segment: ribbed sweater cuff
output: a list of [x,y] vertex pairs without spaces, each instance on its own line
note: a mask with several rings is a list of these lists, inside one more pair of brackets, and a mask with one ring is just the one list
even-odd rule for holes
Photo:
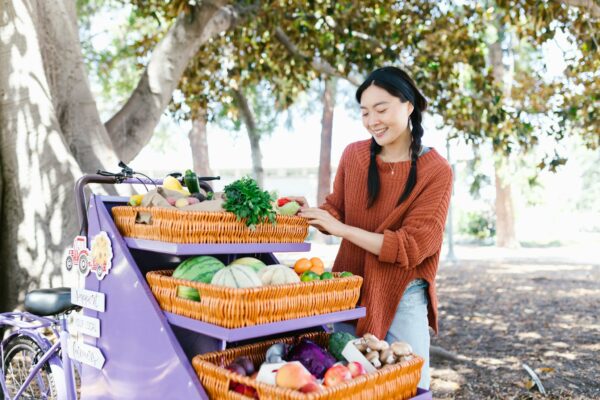
[[385,230],[383,234],[384,234],[383,242],[379,256],[379,261],[386,263],[395,263],[397,259],[398,247],[398,240],[397,236],[394,231],[389,230]]

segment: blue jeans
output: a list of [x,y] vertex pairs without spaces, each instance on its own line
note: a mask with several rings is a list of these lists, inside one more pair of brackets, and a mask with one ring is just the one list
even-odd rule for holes
[[[390,328],[385,338],[388,343],[396,341],[403,341],[409,343],[413,349],[414,353],[422,357],[425,361],[422,368],[421,377],[417,387],[429,390],[430,384],[429,357],[430,339],[428,320],[428,301],[427,288],[418,287],[420,288],[411,288],[405,292],[399,304]],[[346,323],[336,323],[333,330],[347,332],[355,334],[355,330],[353,325]]]

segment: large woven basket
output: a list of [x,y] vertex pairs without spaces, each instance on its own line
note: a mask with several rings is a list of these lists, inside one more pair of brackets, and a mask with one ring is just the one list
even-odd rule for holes
[[229,390],[231,381],[253,387],[261,400],[320,400],[331,399],[356,400],[360,399],[371,400],[404,400],[415,396],[417,392],[417,385],[420,378],[423,359],[417,356],[410,360],[384,367],[372,373],[358,377],[350,381],[328,388],[321,392],[306,394],[294,390],[278,387],[260,382],[253,379],[236,374],[224,368],[238,356],[248,356],[257,368],[264,361],[267,349],[274,343],[283,342],[291,344],[299,342],[302,337],[307,338],[324,347],[328,345],[329,333],[315,332],[292,338],[278,339],[195,356],[192,361],[193,365],[201,382],[211,399],[233,399],[240,400],[249,398]]
[[[308,233],[308,224],[305,218],[294,216],[276,215],[276,224],[264,223],[256,225],[255,229],[250,229],[231,212],[222,212],[184,211],[157,207],[143,207],[117,206],[112,208],[113,217],[117,227],[123,236],[142,239],[156,240],[175,243],[298,243],[304,241]],[[151,214],[151,224],[136,223],[136,218],[139,212]]]
[[[149,271],[146,276],[152,291],[163,310],[180,315],[229,328],[237,328],[329,313],[354,308],[359,299],[362,277],[354,276],[341,278],[336,272],[334,279],[282,285],[271,285],[262,287],[238,289],[173,278],[173,270]],[[177,297],[177,286],[185,286],[196,288],[200,295],[200,302]]]

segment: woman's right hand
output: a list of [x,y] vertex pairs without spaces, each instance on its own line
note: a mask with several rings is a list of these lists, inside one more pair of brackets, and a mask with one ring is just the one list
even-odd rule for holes
[[295,201],[300,205],[301,209],[308,208],[309,206],[308,202],[305,197],[297,197],[291,196],[285,196],[292,201]]

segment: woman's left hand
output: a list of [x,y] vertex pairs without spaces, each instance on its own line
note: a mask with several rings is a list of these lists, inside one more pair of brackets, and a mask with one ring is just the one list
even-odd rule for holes
[[298,215],[302,217],[307,218],[309,224],[316,227],[321,230],[325,231],[334,236],[342,237],[346,225],[341,222],[335,218],[327,211],[319,208],[306,208],[302,209]]

